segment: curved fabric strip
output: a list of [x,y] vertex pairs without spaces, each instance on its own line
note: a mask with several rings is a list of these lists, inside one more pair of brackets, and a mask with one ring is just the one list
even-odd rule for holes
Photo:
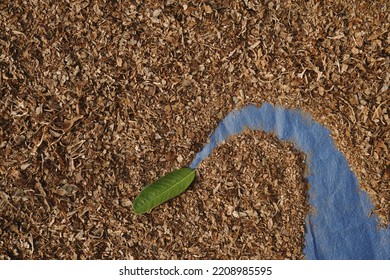
[[309,194],[309,204],[318,211],[309,213],[306,219],[305,247],[304,252],[307,259],[390,259],[390,228],[381,231],[377,226],[378,216],[370,215],[373,205],[367,193],[359,188],[357,178],[350,168],[346,159],[335,146],[328,129],[315,122],[310,116],[298,110],[292,110],[266,103],[259,108],[253,105],[249,105],[239,110],[230,112],[219,124],[215,131],[210,137],[209,143],[198,153],[189,167],[194,169],[206,158],[218,144],[227,140],[230,136],[241,133],[246,127],[253,130],[261,130],[267,132],[275,132],[279,139],[292,142],[296,147],[307,155],[308,168],[309,172],[308,181],[310,185]]

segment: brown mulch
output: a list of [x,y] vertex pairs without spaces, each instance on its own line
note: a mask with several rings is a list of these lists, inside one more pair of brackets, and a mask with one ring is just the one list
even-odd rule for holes
[[389,12],[387,1],[237,1],[114,1],[6,1],[0,1],[0,259],[303,259],[304,219],[310,208],[306,202],[305,157],[289,144],[280,142],[272,135],[248,131],[227,141],[198,167],[196,182],[184,194],[160,206],[148,214],[135,216],[131,208],[133,199],[146,184],[177,168],[188,165],[205,143],[219,121],[230,111],[251,103],[259,105],[265,102],[301,109],[311,114],[315,120],[329,128],[337,146],[348,160],[362,187],[371,197],[382,226],[387,226],[390,216],[390,165],[389,72],[390,56]]

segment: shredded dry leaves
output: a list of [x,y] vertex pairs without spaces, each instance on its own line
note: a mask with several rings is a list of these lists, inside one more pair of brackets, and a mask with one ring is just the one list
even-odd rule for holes
[[303,157],[288,145],[257,132],[235,137],[222,146],[199,168],[197,181],[188,192],[144,216],[135,216],[131,209],[132,201],[144,185],[174,169],[187,165],[206,142],[209,135],[226,113],[250,103],[260,105],[265,101],[291,108],[301,108],[331,130],[336,145],[346,156],[362,187],[372,198],[382,226],[387,225],[390,217],[390,167],[389,70],[390,55],[389,13],[386,1],[326,1],[212,1],[139,1],[5,1],[0,2],[0,259],[187,259],[302,258],[304,216],[307,212]]
[[[293,148],[292,144],[284,142],[280,143],[275,136],[259,132],[247,131],[241,135],[233,137],[214,151],[211,157],[201,164],[198,170],[200,177],[195,193],[188,194],[191,202],[200,196],[206,200],[198,202],[201,208],[199,212],[202,236],[201,237],[210,255],[200,255],[200,257],[239,259],[300,259],[304,257],[302,250],[304,246],[304,221],[309,209],[306,197],[308,186],[305,179],[305,157]],[[192,212],[197,211],[195,206]]]

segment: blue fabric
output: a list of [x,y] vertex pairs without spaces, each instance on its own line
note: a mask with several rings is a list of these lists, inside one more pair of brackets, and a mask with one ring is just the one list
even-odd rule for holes
[[298,110],[293,110],[265,103],[259,108],[254,105],[249,105],[239,110],[230,112],[219,124],[215,131],[210,137],[209,143],[198,153],[189,167],[194,169],[206,158],[218,144],[227,140],[229,136],[241,133],[246,127],[253,130],[261,130],[267,132],[275,132],[279,139],[289,141],[306,154],[309,174],[307,179],[310,185],[309,194],[309,203],[316,211],[310,212],[306,218],[305,248],[304,253],[307,259],[390,259],[390,228],[384,229],[378,229],[378,216],[370,215],[373,205],[367,193],[360,189],[355,174],[351,171],[346,159],[335,146],[328,129],[315,122],[310,116]]

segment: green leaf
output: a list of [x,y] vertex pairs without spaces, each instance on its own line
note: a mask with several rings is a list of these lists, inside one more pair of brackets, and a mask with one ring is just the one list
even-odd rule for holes
[[135,199],[133,205],[133,209],[136,214],[141,214],[147,212],[153,208],[174,197],[178,195],[188,188],[189,185],[191,184],[195,177],[195,170],[190,168],[185,167],[174,171],[168,174],[154,182],[145,187],[141,192]]

